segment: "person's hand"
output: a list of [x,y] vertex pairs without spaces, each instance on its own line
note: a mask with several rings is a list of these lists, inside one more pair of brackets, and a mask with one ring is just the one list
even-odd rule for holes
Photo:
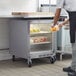
[[52,28],[56,25],[51,24],[51,28]]
[[58,25],[58,24],[57,22],[54,26],[54,23],[52,24],[51,25],[52,28]]
[[59,24],[58,25],[60,29],[63,25],[63,23],[61,23]]

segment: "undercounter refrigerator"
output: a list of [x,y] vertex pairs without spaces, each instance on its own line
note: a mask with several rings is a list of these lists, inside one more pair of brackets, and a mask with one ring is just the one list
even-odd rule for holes
[[56,56],[57,42],[56,37],[57,39],[56,34],[56,32],[53,32],[53,34],[50,30],[51,25],[52,21],[51,22],[52,18],[53,17],[31,17],[27,18],[18,18],[10,20],[10,52],[12,55],[12,60],[13,58],[13,62],[17,56],[18,59],[18,57],[22,58],[27,59],[28,65],[30,68],[32,65],[32,59],[45,58],[49,58],[50,62],[53,63],[56,61]]

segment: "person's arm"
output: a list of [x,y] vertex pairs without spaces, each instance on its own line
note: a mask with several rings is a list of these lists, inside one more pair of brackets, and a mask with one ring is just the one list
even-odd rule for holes
[[59,24],[59,27],[61,27],[68,23],[69,21],[69,19],[66,20]]
[[57,24],[57,22],[59,19],[61,11],[61,8],[57,8],[56,11],[55,15],[54,20],[53,26]]

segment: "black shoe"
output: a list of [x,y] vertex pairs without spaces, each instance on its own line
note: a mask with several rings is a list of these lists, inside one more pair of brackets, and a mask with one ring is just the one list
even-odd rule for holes
[[68,68],[63,68],[63,71],[66,72],[76,72],[70,68],[72,67],[66,67]]
[[68,72],[68,76],[76,76],[76,72]]

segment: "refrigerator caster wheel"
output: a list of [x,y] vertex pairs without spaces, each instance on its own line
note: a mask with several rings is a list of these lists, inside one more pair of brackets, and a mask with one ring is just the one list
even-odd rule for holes
[[29,62],[28,67],[32,67],[32,62]]
[[56,60],[54,59],[56,58],[52,57],[50,59],[51,64],[54,64]]
[[14,63],[15,59],[15,55],[12,56],[12,60]]

